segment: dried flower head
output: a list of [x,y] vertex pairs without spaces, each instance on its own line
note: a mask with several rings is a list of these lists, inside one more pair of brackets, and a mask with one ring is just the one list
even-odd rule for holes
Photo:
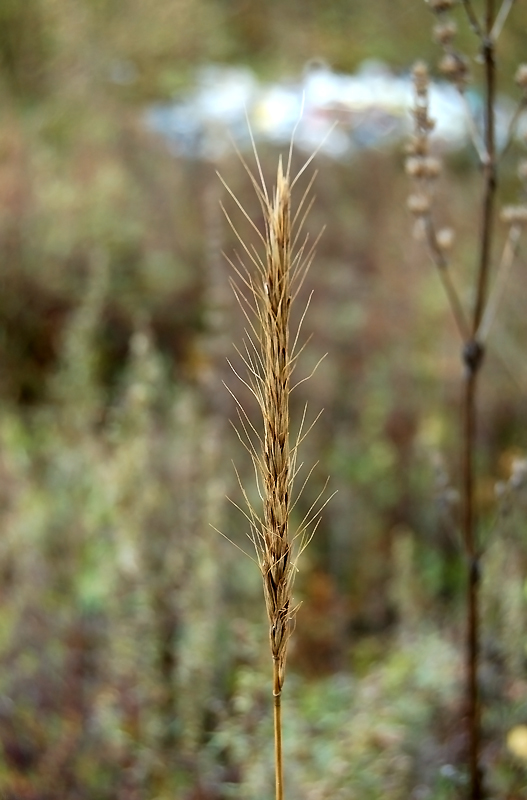
[[441,171],[441,162],[439,158],[432,156],[427,156],[423,161],[423,173],[425,178],[431,179],[435,179],[440,175]]
[[414,216],[419,217],[427,215],[430,210],[430,201],[427,195],[423,194],[416,194],[409,195],[407,202],[407,206],[409,210]]
[[459,53],[454,53],[450,52],[445,54],[439,63],[439,69],[446,78],[454,83],[458,88],[462,89],[468,83],[469,77],[469,68],[467,59]]
[[429,84],[429,75],[428,68],[425,62],[421,61],[417,61],[414,65],[412,70],[412,74],[415,90],[418,95],[426,94]]
[[520,225],[522,226],[527,224],[527,205],[511,205],[503,208],[500,215],[500,219],[508,225]]
[[427,136],[421,133],[413,136],[410,141],[406,147],[406,151],[408,155],[423,156],[427,154],[428,150],[428,140]]
[[449,228],[443,228],[437,232],[436,239],[437,245],[442,252],[447,252],[451,250],[454,242],[454,233],[453,229]]
[[435,121],[428,115],[428,107],[425,105],[415,105],[412,110],[412,114],[414,117],[417,128],[424,132],[430,132],[435,126]]
[[405,166],[405,170],[408,175],[412,177],[419,177],[420,175],[421,167],[423,159],[414,156],[406,159]]
[[521,64],[518,68],[516,72],[514,80],[522,89],[527,90],[527,64]]
[[513,460],[511,468],[510,484],[513,488],[517,489],[523,486],[527,480],[527,459],[518,457]]
[[457,32],[457,26],[455,22],[451,20],[447,20],[447,21],[439,23],[434,27],[433,31],[434,39],[443,46],[447,46],[451,44]]
[[517,173],[519,178],[522,182],[527,182],[527,159],[521,159],[518,165]]
[[441,171],[441,163],[439,159],[431,156],[421,157],[412,156],[407,159],[405,165],[406,173],[410,176],[416,178],[421,178],[434,179],[438,177]]
[[427,0],[433,12],[438,14],[446,12],[450,10],[455,4],[456,0]]

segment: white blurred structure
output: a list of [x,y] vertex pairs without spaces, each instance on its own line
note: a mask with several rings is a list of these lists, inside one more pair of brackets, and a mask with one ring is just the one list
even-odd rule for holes
[[[321,61],[308,64],[301,80],[280,82],[268,85],[260,84],[253,72],[245,67],[206,66],[198,72],[195,87],[172,103],[153,106],[146,113],[146,124],[165,138],[174,154],[188,158],[216,160],[232,150],[234,144],[244,150],[250,143],[249,124],[255,140],[284,144],[289,142],[294,129],[296,146],[310,152],[317,150],[336,159],[346,159],[360,149],[385,147],[401,140],[410,134],[412,126],[410,110],[413,102],[413,89],[410,75],[396,76],[381,62],[367,61],[355,75],[335,73]],[[457,90],[448,83],[432,83],[430,94],[431,115],[437,123],[432,136],[446,149],[458,149],[469,141],[468,111]],[[515,104],[505,98],[500,100],[498,111],[498,143],[505,140]],[[466,96],[472,117],[477,125],[481,110],[481,100],[477,93],[469,91]]]

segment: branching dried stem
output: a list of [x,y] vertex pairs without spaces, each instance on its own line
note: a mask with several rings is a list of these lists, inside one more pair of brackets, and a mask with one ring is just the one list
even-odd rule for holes
[[481,715],[478,679],[478,669],[480,653],[480,543],[478,539],[474,487],[474,468],[477,428],[477,380],[483,359],[484,349],[476,337],[484,312],[487,301],[495,213],[494,209],[497,184],[496,169],[495,128],[496,76],[494,41],[491,34],[494,22],[494,0],[486,0],[485,13],[485,34],[482,39],[482,52],[484,60],[485,109],[484,122],[485,160],[483,164],[483,201],[480,236],[480,253],[477,277],[476,300],[472,317],[472,339],[466,343],[464,350],[464,361],[466,367],[463,406],[463,447],[462,470],[463,496],[463,532],[466,555],[468,559],[467,602],[467,688],[469,739],[469,760],[471,795],[472,800],[479,800],[482,796],[482,773],[480,761]]
[[483,312],[486,301],[489,270],[490,270],[494,215],[494,207],[497,184],[496,167],[495,127],[496,75],[494,42],[491,37],[491,32],[494,18],[493,9],[494,4],[493,0],[486,0],[486,35],[482,43],[484,64],[485,104],[484,125],[485,159],[483,163],[484,195],[483,200],[480,255],[478,272],[476,301],[473,318],[473,334],[477,331]]
[[408,202],[410,211],[415,215],[417,222],[424,234],[430,256],[436,266],[445,290],[460,337],[464,342],[470,332],[470,326],[450,273],[449,249],[451,242],[451,231],[438,232],[431,212],[433,183],[440,174],[441,166],[439,159],[431,156],[429,148],[429,134],[434,126],[434,122],[429,115],[428,72],[425,65],[421,63],[414,67],[414,81],[416,93],[416,100],[413,114],[415,129],[413,140],[409,148],[410,155],[405,168],[416,184],[416,194],[412,194]]
[[[509,231],[492,291],[489,296],[489,286],[496,212],[495,203],[497,184],[495,125],[496,86],[495,44],[515,0],[504,0],[496,15],[495,0],[485,0],[481,20],[477,15],[470,0],[461,0],[471,28],[479,39],[483,67],[484,101],[483,129],[480,135],[469,113],[470,133],[482,168],[483,182],[483,197],[479,238],[479,252],[475,280],[475,302],[473,308],[465,312],[449,276],[449,260],[435,228],[431,208],[430,186],[423,179],[428,151],[428,136],[434,125],[428,114],[428,76],[424,64],[416,65],[414,72],[416,94],[414,139],[406,169],[418,184],[418,193],[409,198],[409,207],[424,232],[430,254],[440,274],[463,344],[464,381],[462,403],[462,540],[467,571],[466,710],[467,715],[469,784],[468,793],[469,800],[481,800],[484,793],[480,754],[481,720],[478,674],[480,643],[480,599],[479,594],[482,544],[478,529],[475,495],[475,472],[474,467],[477,438],[477,400],[478,378],[484,357],[484,347],[516,253],[522,226],[527,225],[527,207],[521,205],[505,209],[502,216],[509,225]],[[445,54],[440,63],[441,70],[457,87],[463,97],[467,78],[467,58],[454,49],[452,42],[456,28],[454,23],[445,19],[445,13],[451,9],[454,0],[427,0],[440,20],[435,29],[436,38],[443,46]],[[518,121],[527,101],[527,67],[520,66],[515,80],[523,90],[523,97],[510,124],[505,150],[510,146]],[[519,170],[520,178],[527,183],[527,165]]]
[[[283,799],[283,777],[281,693],[284,681],[288,642],[293,630],[296,610],[293,604],[292,594],[298,556],[307,545],[320,519],[322,491],[294,533],[290,531],[291,511],[298,499],[292,500],[294,480],[302,466],[297,468],[298,447],[313,425],[305,430],[305,410],[296,441],[290,442],[289,398],[292,390],[291,379],[302,347],[298,348],[300,331],[305,315],[304,310],[296,334],[291,335],[290,324],[291,305],[300,290],[313,257],[315,243],[308,248],[308,237],[302,234],[302,227],[311,206],[306,200],[312,181],[302,197],[295,214],[292,214],[291,193],[299,175],[291,179],[291,150],[285,172],[279,159],[275,189],[268,191],[255,149],[258,180],[243,161],[260,203],[265,227],[263,236],[225,183],[227,190],[259,239],[263,253],[247,245],[227,213],[226,217],[251,268],[236,254],[236,262],[229,260],[235,274],[232,286],[248,324],[244,347],[236,350],[247,371],[247,378],[243,378],[233,367],[234,372],[256,400],[262,416],[262,432],[258,432],[236,397],[239,422],[238,436],[251,456],[263,509],[261,515],[256,512],[240,479],[240,485],[247,507],[246,517],[262,577],[265,601],[269,623],[269,637],[273,666],[276,800]],[[310,473],[301,487],[301,494]]]

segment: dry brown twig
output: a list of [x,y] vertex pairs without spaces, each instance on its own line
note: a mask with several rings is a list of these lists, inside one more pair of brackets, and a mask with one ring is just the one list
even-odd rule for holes
[[[429,154],[429,136],[435,124],[429,115],[428,93],[429,79],[426,66],[420,62],[414,68],[415,104],[414,109],[414,133],[406,168],[414,182],[415,191],[408,200],[409,209],[415,217],[417,228],[424,233],[430,255],[439,272],[463,346],[462,359],[464,372],[462,397],[461,526],[464,556],[466,563],[466,711],[468,750],[467,757],[470,779],[466,789],[470,800],[481,800],[484,794],[484,778],[481,754],[481,704],[478,677],[480,654],[480,596],[482,543],[475,493],[479,379],[489,333],[517,253],[521,231],[527,224],[527,203],[502,210],[501,218],[508,226],[508,233],[495,274],[493,285],[489,287],[492,274],[499,155],[496,144],[496,43],[515,0],[503,0],[498,10],[494,0],[485,0],[479,15],[469,0],[461,0],[470,27],[478,39],[483,76],[484,113],[481,132],[468,115],[470,133],[480,163],[482,176],[482,201],[477,262],[474,279],[474,304],[469,308],[463,303],[450,274],[453,231],[437,231],[432,211],[432,186],[441,169],[440,161]],[[440,71],[454,84],[463,98],[470,77],[469,60],[453,45],[457,26],[449,15],[457,0],[426,0],[438,19],[433,33],[445,52],[439,63]],[[502,158],[512,142],[519,118],[527,106],[527,65],[520,66],[514,79],[522,91],[517,112],[512,116]],[[527,183],[527,161],[519,169],[519,176],[524,186],[524,197]]]
[[247,510],[242,510],[250,526],[249,536],[254,546],[263,581],[264,596],[269,623],[269,637],[273,666],[274,723],[275,737],[275,784],[277,800],[283,799],[283,776],[281,694],[284,681],[288,642],[293,631],[296,609],[293,603],[293,587],[299,557],[309,542],[320,521],[320,514],[330,497],[323,501],[324,488],[293,533],[291,529],[291,512],[313,470],[308,473],[296,498],[292,499],[294,481],[303,465],[296,464],[299,446],[318,418],[306,428],[306,408],[303,414],[296,439],[291,443],[289,400],[294,387],[291,380],[299,356],[306,344],[299,346],[300,334],[310,297],[295,333],[291,332],[291,306],[299,294],[312,261],[318,239],[312,244],[302,230],[313,201],[308,199],[314,175],[293,214],[291,195],[299,179],[314,157],[310,158],[295,177],[291,176],[292,142],[285,171],[279,158],[275,188],[271,193],[268,189],[253,141],[257,178],[240,155],[260,204],[264,222],[264,234],[260,231],[221,176],[222,183],[257,238],[260,248],[248,245],[225,208],[224,213],[242,249],[233,260],[227,257],[235,276],[230,283],[247,322],[243,349],[236,349],[248,375],[244,377],[232,366],[233,371],[257,402],[262,418],[262,431],[257,430],[240,400],[231,392],[236,402],[238,415],[237,434],[251,456],[262,506],[260,514],[255,508],[237,471],[237,476]]

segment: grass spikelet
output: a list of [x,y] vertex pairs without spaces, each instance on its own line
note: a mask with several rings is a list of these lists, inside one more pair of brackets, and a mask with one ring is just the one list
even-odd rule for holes
[[[237,434],[251,455],[262,505],[260,514],[253,506],[239,476],[239,482],[247,507],[246,517],[250,524],[250,537],[254,545],[262,576],[265,601],[269,623],[269,637],[273,666],[276,799],[283,799],[283,771],[281,737],[281,694],[284,681],[288,642],[294,627],[295,609],[292,595],[298,557],[315,531],[323,505],[318,498],[293,535],[290,529],[290,513],[298,498],[292,503],[293,481],[300,469],[296,464],[299,445],[309,430],[304,432],[305,412],[296,439],[291,443],[289,399],[292,389],[291,378],[302,347],[298,348],[300,330],[291,335],[291,305],[298,293],[312,260],[316,242],[311,246],[301,230],[311,203],[306,203],[312,180],[293,214],[291,198],[293,187],[305,168],[291,180],[291,150],[285,171],[280,157],[273,192],[268,191],[257,154],[254,149],[259,181],[242,159],[260,203],[264,222],[263,235],[225,183],[225,187],[258,237],[261,251],[246,244],[224,208],[225,214],[243,251],[243,257],[236,253],[235,261],[228,259],[236,276],[232,281],[232,287],[247,321],[246,335],[243,350],[236,349],[247,369],[247,379],[234,372],[256,399],[262,415],[262,430],[257,431],[237,397],[238,419]],[[306,312],[301,317],[300,328]]]

